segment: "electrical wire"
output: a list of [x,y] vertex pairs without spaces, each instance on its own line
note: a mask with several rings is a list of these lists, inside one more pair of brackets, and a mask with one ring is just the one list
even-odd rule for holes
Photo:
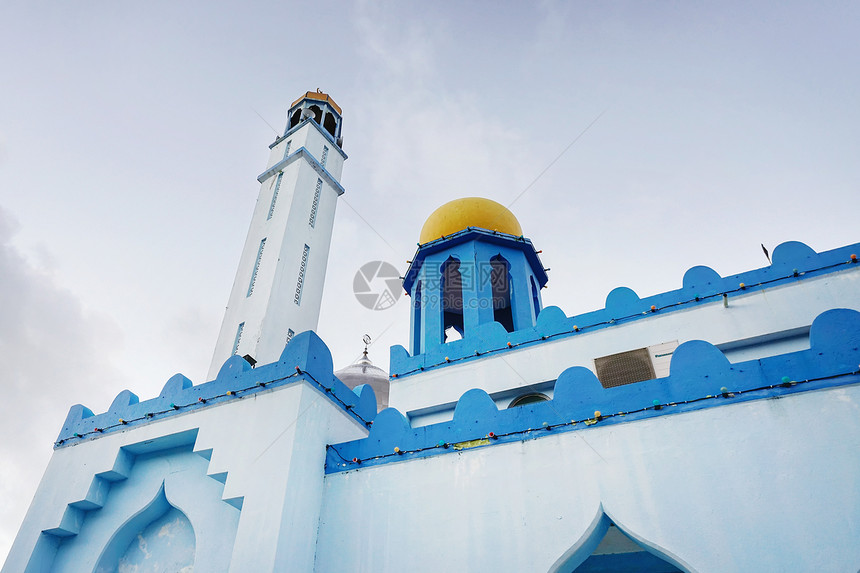
[[394,373],[389,377],[394,379],[448,364],[474,358],[474,357],[512,349],[520,346],[527,345],[561,336],[567,336],[598,327],[612,325],[632,320],[667,309],[724,297],[728,295],[746,291],[759,287],[802,276],[806,274],[827,270],[856,263],[857,259],[853,258],[848,261],[831,264],[801,272],[795,269],[792,274],[778,277],[750,285],[742,283],[734,289],[703,296],[696,296],[692,299],[671,303],[660,307],[652,306],[649,310],[581,326],[575,325],[570,329],[515,343],[507,342],[506,346],[480,351],[475,351],[475,354],[452,358],[447,357],[438,363],[420,366],[400,373]]
[[790,379],[786,377],[778,384],[765,385],[744,390],[729,390],[723,387],[719,393],[681,401],[669,402],[663,404],[656,401],[650,406],[622,412],[604,414],[596,410],[593,417],[552,424],[546,424],[539,427],[534,427],[497,434],[491,433],[482,437],[477,437],[452,443],[445,441],[441,441],[436,444],[408,450],[402,450],[397,446],[393,452],[360,459],[356,458],[349,460],[342,455],[333,444],[325,447],[336,453],[346,464],[359,465],[364,462],[368,462],[396,457],[408,454],[415,454],[431,450],[439,450],[439,454],[448,449],[453,447],[455,451],[462,451],[465,447],[457,448],[458,445],[473,442],[482,442],[476,445],[490,445],[500,438],[515,436],[526,436],[530,434],[537,434],[531,438],[539,437],[541,432],[547,432],[560,428],[571,428],[581,423],[590,426],[594,425],[604,420],[651,411],[658,411],[664,408],[697,403],[709,400],[733,398],[745,394],[779,388],[790,388],[797,385],[846,377],[860,375],[860,368],[857,370],[843,373],[796,381]]

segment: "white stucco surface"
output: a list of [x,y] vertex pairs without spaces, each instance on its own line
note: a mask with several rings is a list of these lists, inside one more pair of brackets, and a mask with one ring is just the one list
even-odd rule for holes
[[718,407],[627,423],[549,435],[535,440],[490,446],[326,476],[315,571],[569,571],[586,556],[577,556],[575,549],[587,542],[586,533],[603,510],[624,531],[697,573],[768,571],[856,571],[860,566],[857,526],[860,521],[860,491],[856,487],[860,466],[860,387],[852,386]]
[[[200,571],[309,571],[313,567],[316,531],[322,488],[326,444],[363,437],[367,431],[303,380],[232,401],[116,432],[55,451],[2,572],[52,571],[53,553],[35,549],[40,538],[57,541],[61,538],[42,536],[42,531],[64,527],[58,558],[79,550],[96,560],[104,548],[91,540],[104,544],[113,529],[142,508],[140,500],[150,501],[163,479],[168,500],[187,515],[195,531],[199,565],[218,563]],[[198,431],[193,447],[197,460],[174,464],[170,450],[137,468],[134,456],[123,456],[121,447],[147,450],[147,443],[190,431]],[[228,552],[200,554],[200,548],[223,547]],[[119,480],[111,487],[105,487],[98,473]],[[97,511],[68,512],[69,505],[77,504]],[[131,497],[123,492],[137,489],[133,484],[141,480],[146,486]],[[67,570],[75,570],[77,560],[62,560]],[[206,503],[183,504],[192,494]],[[182,480],[175,477],[178,470],[186,473]],[[231,514],[239,521],[230,525]]]
[[[210,367],[208,379],[214,379],[222,365],[234,352],[239,324],[244,324],[235,354],[252,356],[261,364],[277,361],[291,331],[295,333],[317,329],[338,195],[342,192],[339,183],[345,156],[314,121],[306,121],[272,149],[266,171],[276,170],[263,179]],[[321,188],[315,215],[311,217],[318,181]],[[309,247],[305,269],[301,270],[304,247]],[[249,290],[255,266],[257,270],[252,294]],[[321,167],[323,149],[327,147],[325,167]],[[257,260],[263,238],[265,243],[258,265]],[[296,290],[300,281],[301,295],[296,303]],[[290,159],[284,163],[288,141]]]

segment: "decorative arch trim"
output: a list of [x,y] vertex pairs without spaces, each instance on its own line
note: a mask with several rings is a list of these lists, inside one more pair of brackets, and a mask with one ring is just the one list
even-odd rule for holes
[[571,573],[592,555],[606,534],[610,526],[614,524],[617,529],[645,551],[667,562],[685,573],[696,573],[695,569],[674,553],[646,539],[642,536],[634,532],[610,516],[601,503],[594,518],[589,526],[577,542],[569,549],[563,553],[549,569],[549,573]]
[[[221,534],[214,531],[200,511],[211,511],[237,524],[243,498],[225,499],[219,495],[227,476],[205,473],[212,452],[208,450],[193,451],[199,429],[188,430],[121,447],[111,467],[94,475],[86,497],[68,504],[60,523],[55,527],[43,530],[28,561],[26,573],[54,571],[61,573],[79,566],[80,562],[68,563],[68,552],[79,553],[73,546],[80,542],[101,549],[100,553],[84,552],[92,556],[91,568],[97,563],[106,563],[105,552],[121,552],[128,544],[122,545],[122,537],[138,525],[144,526],[172,507],[180,511],[189,521],[198,537],[196,563],[213,559],[215,555],[232,549],[232,537],[228,545]],[[199,468],[200,473],[193,479],[210,480],[218,487],[199,487],[203,482],[184,483],[179,473],[158,473],[159,469],[149,470],[140,481],[138,467],[176,455],[190,456],[189,460],[198,460],[187,468]],[[108,503],[124,507],[110,517],[104,513]],[[131,506],[147,489],[146,504]],[[101,523],[97,530],[89,529],[90,518]],[[202,510],[196,506],[203,500],[208,509]],[[120,522],[114,521],[123,515],[127,517]],[[151,480],[159,476],[154,488]],[[87,540],[79,540],[82,534]],[[97,509],[103,510],[92,514]]]
[[[169,501],[165,493],[165,485],[163,480],[161,485],[156,494],[149,503],[120,526],[108,541],[101,553],[97,562],[95,573],[110,573],[117,569],[117,565],[127,551],[134,538],[149,526],[173,510],[180,512],[187,522],[188,516]],[[193,527],[191,529],[193,535]]]

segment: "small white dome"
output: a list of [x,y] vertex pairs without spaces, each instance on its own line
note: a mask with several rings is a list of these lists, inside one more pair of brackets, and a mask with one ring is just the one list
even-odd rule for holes
[[336,372],[335,376],[351,389],[363,384],[368,384],[373,388],[377,402],[377,411],[380,411],[388,407],[389,389],[389,378],[386,372],[372,363],[367,355],[366,348],[362,357],[354,363]]

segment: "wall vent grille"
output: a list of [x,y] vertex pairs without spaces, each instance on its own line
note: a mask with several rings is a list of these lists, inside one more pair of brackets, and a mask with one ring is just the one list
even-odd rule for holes
[[305,243],[301,261],[298,276],[294,300],[296,305],[300,305],[302,296],[303,286],[309,254],[310,247]]
[[595,359],[595,365],[598,378],[604,388],[616,387],[655,378],[655,372],[648,348],[642,348],[635,350],[619,353]]
[[272,218],[276,205],[279,189],[280,188],[283,176],[283,172],[280,172],[277,177],[275,184],[272,198],[267,218],[268,221]]
[[322,184],[322,180],[318,178],[316,185],[315,193],[309,217],[309,224],[311,228],[315,227],[315,222],[317,214],[320,199]]
[[243,322],[238,325],[237,332],[235,337],[233,349],[232,354],[235,355],[238,353],[238,349],[240,344],[244,328],[245,323]]
[[261,263],[261,261],[266,241],[266,238],[263,238],[260,243],[256,259],[254,269],[253,267],[252,275],[247,293],[248,298],[253,293],[258,273]]

